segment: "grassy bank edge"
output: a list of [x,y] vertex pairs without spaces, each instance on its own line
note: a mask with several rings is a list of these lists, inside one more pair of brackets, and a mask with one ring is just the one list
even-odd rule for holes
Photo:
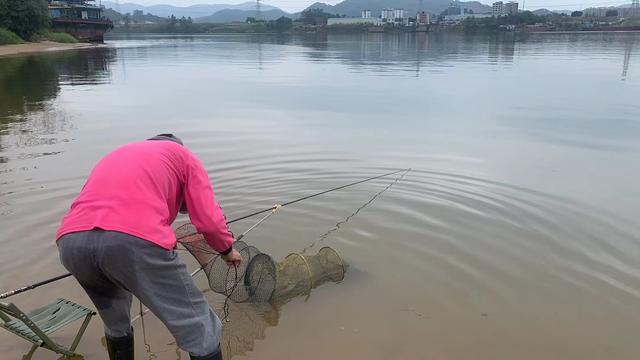
[[78,40],[70,34],[62,32],[56,32],[44,31],[36,36],[34,40],[37,41],[50,41],[60,43],[64,43],[68,44],[73,43],[78,43]]
[[[67,33],[56,32],[52,32],[45,30],[33,36],[30,40],[33,42],[49,41],[54,42],[67,44],[71,44],[78,43],[77,39],[71,35]],[[22,44],[26,41],[13,32],[5,28],[0,28],[0,45]]]
[[7,29],[3,28],[0,27],[0,45],[19,44],[20,44],[24,43],[24,39],[23,41],[19,36]]

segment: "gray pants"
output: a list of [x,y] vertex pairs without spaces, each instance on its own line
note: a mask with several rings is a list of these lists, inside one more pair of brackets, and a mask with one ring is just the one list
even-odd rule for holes
[[111,337],[120,337],[129,335],[131,331],[130,311],[133,294],[161,320],[175,338],[179,347],[195,356],[204,356],[218,351],[221,334],[221,322],[212,310],[189,274],[185,266],[174,251],[169,251],[143,239],[122,233],[95,229],[96,230],[67,234],[57,241],[62,264],[71,272],[87,293],[96,307],[105,325],[105,333]]

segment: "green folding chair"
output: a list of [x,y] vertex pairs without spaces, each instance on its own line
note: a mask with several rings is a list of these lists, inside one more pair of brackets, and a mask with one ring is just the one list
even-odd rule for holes
[[[26,314],[13,304],[0,303],[0,326],[12,333],[19,336],[33,344],[30,350],[23,358],[30,359],[35,351],[41,347],[52,351],[63,356],[63,358],[82,358],[75,350],[81,339],[91,319],[96,313],[92,310],[65,299],[59,298],[55,302],[30,312]],[[68,348],[58,344],[48,337],[49,335],[66,326],[83,318],[85,318],[72,344]]]

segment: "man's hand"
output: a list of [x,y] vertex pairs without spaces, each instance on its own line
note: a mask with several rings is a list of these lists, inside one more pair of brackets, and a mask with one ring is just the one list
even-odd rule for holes
[[243,260],[241,254],[237,251],[238,250],[232,249],[233,250],[226,255],[221,255],[222,259],[230,266],[239,266]]

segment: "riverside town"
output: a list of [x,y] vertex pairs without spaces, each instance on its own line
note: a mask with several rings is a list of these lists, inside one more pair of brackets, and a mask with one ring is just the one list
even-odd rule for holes
[[[436,11],[424,0],[416,0],[411,8],[357,8],[346,14],[327,6],[315,4],[298,13],[287,13],[260,3],[244,3],[242,10],[220,10],[211,14],[193,12],[164,10],[154,13],[152,9],[137,8],[129,4],[96,0],[47,0],[47,4],[39,0],[24,0],[30,12],[16,21],[8,17],[4,21],[3,36],[0,40],[8,43],[33,39],[56,39],[67,42],[102,42],[106,32],[112,30],[116,33],[325,33],[444,32],[486,33],[505,32],[609,31],[629,31],[640,30],[640,6],[637,0],[631,0],[631,4],[616,6],[593,6],[576,10],[523,9],[524,3],[499,1],[488,4],[454,1]],[[1,0],[8,4],[18,0]],[[11,34],[14,25],[17,30]]]

